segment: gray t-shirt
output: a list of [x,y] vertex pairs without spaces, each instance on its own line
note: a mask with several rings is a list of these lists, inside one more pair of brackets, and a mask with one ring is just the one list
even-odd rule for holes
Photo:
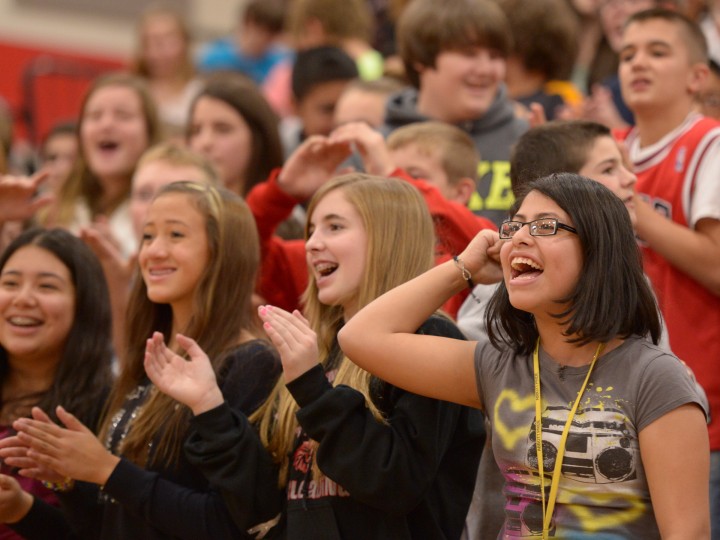
[[[595,539],[660,538],[652,507],[639,449],[638,432],[660,417],[685,403],[696,403],[707,413],[687,368],[674,356],[639,337],[633,337],[598,359],[570,428],[563,463],[551,535],[558,538],[591,538]],[[517,355],[509,350],[499,351],[487,342],[480,342],[476,348],[475,363],[478,388],[492,431],[494,456],[505,479],[505,526],[499,538],[534,538],[541,532],[542,515],[534,431],[535,409],[532,356]],[[576,367],[560,366],[540,348],[545,488],[548,493],[558,441],[568,415],[590,366]]]

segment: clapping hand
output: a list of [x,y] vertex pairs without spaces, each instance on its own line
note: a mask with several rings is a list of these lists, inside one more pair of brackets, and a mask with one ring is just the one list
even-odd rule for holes
[[223,403],[224,399],[218,386],[216,376],[208,357],[195,341],[190,338],[180,334],[176,335],[177,343],[189,354],[189,359],[182,358],[167,347],[160,332],[155,332],[152,338],[147,340],[146,351],[144,363],[147,375],[159,390],[176,400],[186,405],[197,415],[212,409]]
[[[42,481],[53,483],[62,483],[65,479],[63,476],[53,470],[43,466],[27,455],[30,448],[26,438],[24,443],[18,435],[14,435],[0,440],[0,457],[6,465],[19,469],[18,475]],[[50,417],[43,411],[37,407],[32,410],[32,414],[34,419],[41,422],[52,423]]]
[[104,485],[120,459],[108,451],[91,431],[75,417],[59,405],[56,409],[56,415],[65,428],[50,421],[37,406],[32,409],[33,419],[23,418],[14,421],[13,426],[17,431],[19,440],[28,446],[27,456],[43,467],[53,470],[64,479],[69,478]]
[[263,322],[263,327],[280,354],[284,374],[285,382],[290,382],[318,364],[318,349],[316,333],[310,328],[310,324],[297,309],[291,313],[273,306],[261,306],[258,311],[259,315]]

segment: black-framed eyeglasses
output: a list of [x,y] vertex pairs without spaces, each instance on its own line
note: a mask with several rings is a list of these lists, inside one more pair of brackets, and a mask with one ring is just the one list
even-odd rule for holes
[[499,231],[499,237],[502,239],[511,239],[524,225],[529,225],[529,231],[531,236],[551,236],[557,234],[558,229],[564,229],[577,235],[577,229],[559,222],[557,218],[542,218],[528,222],[512,221],[506,221],[501,224]]

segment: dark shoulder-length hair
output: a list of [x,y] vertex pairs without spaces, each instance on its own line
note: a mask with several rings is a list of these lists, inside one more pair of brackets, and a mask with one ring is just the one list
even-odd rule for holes
[[[75,309],[72,322],[51,387],[47,391],[37,395],[36,405],[55,418],[55,406],[61,405],[95,430],[100,408],[98,404],[103,403],[111,384],[111,365],[112,359],[111,336],[111,311],[108,289],[102,269],[96,257],[80,239],[63,229],[47,230],[36,228],[26,231],[17,237],[0,256],[0,272],[11,256],[23,247],[36,246],[47,251],[60,260],[70,273],[75,292]],[[0,380],[7,376],[9,369],[7,352],[0,344]],[[24,403],[20,406],[24,408],[29,404]]]
[[[568,305],[567,309],[555,315],[562,326],[568,342],[583,345],[592,342],[606,342],[617,337],[626,338],[632,335],[650,336],[654,344],[658,342],[661,330],[656,300],[643,273],[641,258],[627,210],[621,200],[600,183],[573,173],[557,173],[530,182],[511,210],[511,216],[517,211],[528,193],[535,191],[551,199],[571,217],[582,247],[583,266],[573,291],[566,297],[557,299],[558,305]],[[539,335],[532,315],[512,306],[504,281],[498,288],[490,302],[486,315],[486,322],[490,339],[495,346],[508,345],[521,354],[530,354]]]
[[187,126],[186,137],[189,141],[192,128],[192,120],[198,100],[204,97],[220,100],[235,110],[247,123],[252,135],[252,146],[241,195],[245,196],[255,185],[265,180],[273,169],[282,166],[284,160],[282,143],[279,132],[279,119],[263,95],[260,89],[250,78],[239,73],[222,71],[208,76],[203,90],[197,95],[191,107],[190,121]]

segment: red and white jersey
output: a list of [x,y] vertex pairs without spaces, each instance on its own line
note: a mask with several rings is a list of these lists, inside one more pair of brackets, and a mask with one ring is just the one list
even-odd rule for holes
[[[664,216],[685,227],[694,228],[699,220],[707,218],[720,220],[720,122],[692,113],[682,124],[655,144],[641,148],[637,131],[632,129],[619,136],[624,139],[638,178],[636,190]],[[641,244],[645,270],[652,283],[665,320],[673,352],[691,367],[710,400],[712,421],[710,427],[711,448],[720,450],[720,298],[646,246]]]

